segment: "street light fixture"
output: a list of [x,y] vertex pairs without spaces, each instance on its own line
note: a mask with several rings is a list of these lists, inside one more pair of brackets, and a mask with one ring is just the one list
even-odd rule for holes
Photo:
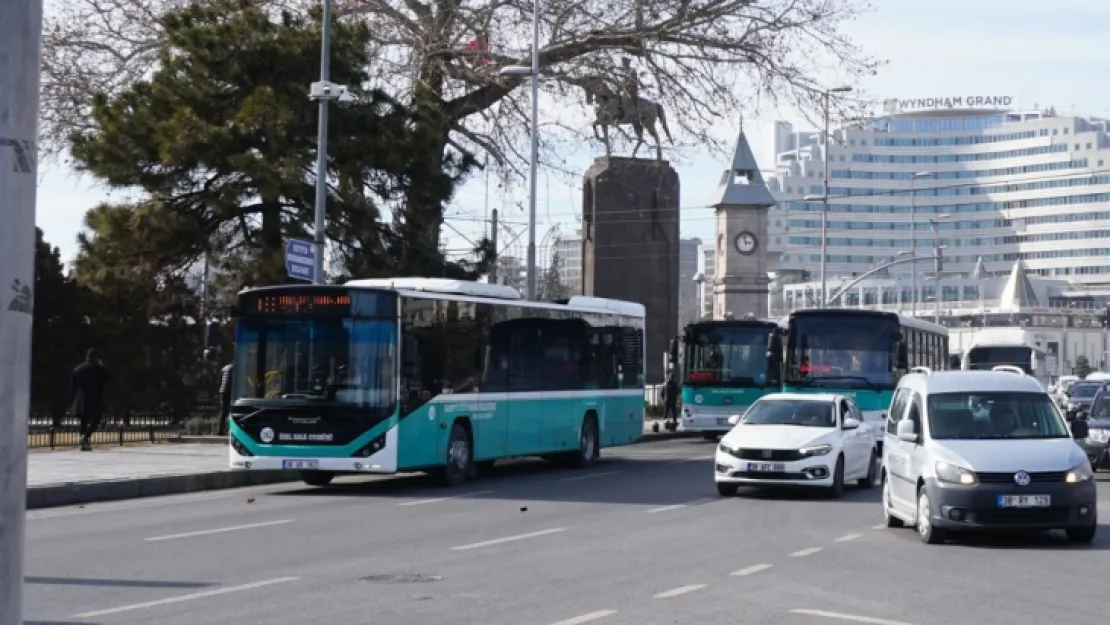
[[531,91],[531,109],[530,132],[531,136],[529,210],[527,260],[527,296],[530,301],[537,300],[536,235],[537,189],[538,147],[538,105],[539,83],[539,34],[540,12],[539,0],[533,0],[533,28],[530,66],[506,66],[499,71],[500,76],[515,77],[529,76]]
[[820,263],[821,285],[821,306],[826,307],[828,298],[826,270],[827,260],[827,222],[829,191],[829,168],[831,161],[829,153],[830,131],[830,110],[831,94],[852,92],[852,86],[841,86],[823,91],[824,105],[823,153],[824,159],[824,170],[823,181],[821,231],[821,258]]

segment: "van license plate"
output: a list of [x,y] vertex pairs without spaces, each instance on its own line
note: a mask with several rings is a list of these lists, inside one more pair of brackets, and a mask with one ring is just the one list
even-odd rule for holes
[[747,463],[747,470],[751,472],[785,472],[785,464],[753,463]]
[[304,469],[311,470],[318,469],[318,460],[283,460],[283,469]]
[[998,498],[998,507],[1003,508],[1039,508],[1051,506],[1051,497],[1048,495],[1000,495]]

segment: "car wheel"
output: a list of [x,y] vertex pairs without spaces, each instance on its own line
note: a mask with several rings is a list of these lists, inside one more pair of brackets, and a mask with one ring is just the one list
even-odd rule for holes
[[922,541],[927,544],[938,544],[943,542],[945,538],[945,531],[935,527],[932,522],[931,515],[931,504],[925,487],[923,486],[919,489],[918,496],[918,500],[916,524],[916,528]]
[[882,501],[885,524],[887,528],[900,528],[905,526],[902,520],[894,516],[891,512],[892,499],[888,480],[884,475],[882,479]]
[[857,483],[860,488],[869,489],[875,486],[876,478],[878,471],[878,457],[876,451],[873,449],[870,453],[868,468],[868,472],[865,478],[859,480]]
[[722,497],[731,497],[736,495],[739,488],[737,484],[718,482],[716,484],[718,494]]
[[833,482],[828,491],[829,496],[833,498],[839,498],[843,497],[845,491],[844,476],[844,463],[843,456],[839,456],[834,471],[833,478]]

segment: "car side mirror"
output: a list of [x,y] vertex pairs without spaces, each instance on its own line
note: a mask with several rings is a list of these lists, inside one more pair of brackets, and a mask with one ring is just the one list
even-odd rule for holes
[[845,430],[854,430],[860,428],[860,421],[854,418],[846,418],[843,420],[842,429]]
[[1071,423],[1071,431],[1073,439],[1085,439],[1089,437],[1089,424],[1083,420],[1077,420]]
[[735,414],[728,417],[727,421],[729,425],[734,426],[738,425],[742,416],[738,414]]
[[913,421],[907,419],[898,422],[896,430],[897,438],[902,441],[914,443],[918,442],[919,438]]

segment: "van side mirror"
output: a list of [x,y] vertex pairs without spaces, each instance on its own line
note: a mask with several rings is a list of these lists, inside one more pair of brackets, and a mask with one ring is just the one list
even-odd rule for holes
[[1073,439],[1085,439],[1089,437],[1089,423],[1085,420],[1081,420],[1077,419],[1070,424],[1071,431]]
[[899,342],[897,346],[897,357],[896,368],[900,370],[909,370],[908,353],[907,345],[903,342]]
[[916,430],[915,424],[912,420],[904,419],[898,422],[896,430],[896,434],[898,439],[905,442],[917,443],[919,440],[919,436]]

